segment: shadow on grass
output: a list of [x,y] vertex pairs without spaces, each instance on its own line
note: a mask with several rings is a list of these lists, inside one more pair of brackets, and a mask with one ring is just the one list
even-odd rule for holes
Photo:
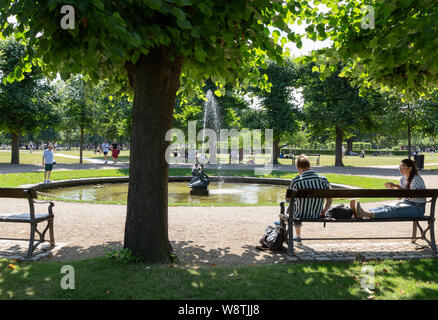
[[[348,263],[284,263],[285,255],[256,251],[252,245],[244,245],[241,255],[233,254],[230,247],[208,249],[191,241],[171,242],[180,259],[180,263],[171,265],[160,265],[141,263],[131,263],[125,264],[102,257],[105,248],[122,249],[122,243],[117,241],[89,247],[67,246],[61,249],[56,256],[51,259],[37,263],[21,263],[12,269],[8,267],[8,262],[0,261],[0,298],[31,299],[253,299],[258,300],[271,299],[275,300],[288,299],[306,300],[311,299],[366,299],[368,294],[361,290],[362,264],[358,262]],[[438,259],[427,260],[368,262],[376,271],[376,281],[380,284],[375,290],[376,298],[438,299],[438,291],[433,283],[438,277]],[[75,290],[64,290],[59,286],[65,274],[59,271],[65,265],[71,265],[75,271]],[[249,265],[241,265],[244,258]]]

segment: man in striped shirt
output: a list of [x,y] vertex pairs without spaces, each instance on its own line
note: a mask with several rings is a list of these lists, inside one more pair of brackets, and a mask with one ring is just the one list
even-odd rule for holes
[[[309,158],[305,155],[302,155],[297,158],[296,165],[299,174],[290,181],[289,189],[294,189],[298,190],[303,189],[332,189],[326,177],[318,174],[311,170]],[[318,218],[327,211],[332,203],[332,199],[327,197],[325,205],[323,208],[324,198],[304,198],[302,199],[296,199],[294,212],[293,213],[295,218],[306,218],[310,219],[314,218]],[[297,244],[301,244],[301,222],[294,222],[296,236],[294,240]],[[291,198],[286,198],[287,203],[291,201]],[[290,214],[290,206],[288,209],[288,214]]]

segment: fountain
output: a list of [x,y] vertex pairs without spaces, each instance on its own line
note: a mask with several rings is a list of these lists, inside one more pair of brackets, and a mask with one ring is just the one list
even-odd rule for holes
[[208,186],[210,183],[210,179],[203,169],[203,165],[201,163],[199,170],[196,170],[192,171],[193,177],[191,181],[190,181],[188,185],[191,189],[190,194],[193,195],[209,195]]
[[[191,188],[190,195],[209,195],[208,187],[210,180],[203,170],[203,164],[205,164],[211,160],[216,164],[217,157],[216,159],[217,145],[210,143],[209,152],[209,159],[207,159],[205,152],[205,142],[206,132],[208,129],[213,131],[218,136],[220,129],[220,120],[218,110],[218,106],[212,91],[208,90],[206,96],[207,100],[204,104],[204,113],[202,137],[202,141],[201,154],[199,159],[200,165],[200,169],[192,171],[193,178],[188,185]],[[221,165],[219,160],[218,170],[219,176],[219,186],[223,181],[222,176],[220,173]]]

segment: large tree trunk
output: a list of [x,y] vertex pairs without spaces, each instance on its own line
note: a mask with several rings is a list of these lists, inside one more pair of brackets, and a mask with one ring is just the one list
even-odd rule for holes
[[12,146],[11,155],[11,164],[19,164],[19,158],[20,140],[20,134],[15,132],[11,132],[11,142]]
[[273,164],[278,164],[279,150],[279,140],[274,140],[273,143],[272,154]]
[[346,154],[350,155],[353,150],[353,145],[354,137],[349,137],[351,138],[346,139],[347,145]]
[[83,143],[84,131],[84,127],[82,126],[80,126],[80,164],[84,163],[83,162]]
[[412,155],[411,144],[411,126],[409,120],[407,124],[408,128],[408,157],[410,160]]
[[336,126],[336,142],[335,161],[335,166],[344,166],[342,160],[342,150],[343,134],[343,130],[338,126]]
[[141,255],[146,261],[167,263],[171,260],[171,248],[168,237],[168,164],[165,158],[165,153],[169,143],[165,138],[166,132],[171,129],[174,105],[182,66],[182,59],[177,57],[172,58],[166,47],[152,49],[147,56],[141,55],[138,61],[134,64],[127,62],[126,67],[130,83],[134,90],[134,98],[132,116],[128,202],[125,229],[124,247]]

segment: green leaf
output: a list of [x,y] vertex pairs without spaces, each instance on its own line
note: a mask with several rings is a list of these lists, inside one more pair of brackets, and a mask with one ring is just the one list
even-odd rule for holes
[[207,55],[205,51],[201,48],[198,45],[195,49],[195,50],[194,54],[196,59],[201,62],[204,62],[206,57],[207,57]]
[[318,72],[319,74],[320,70],[318,66],[314,66],[312,69],[312,72]]
[[150,8],[154,10],[159,10],[161,7],[162,1],[160,0],[147,0],[149,1],[145,1],[145,4]]
[[130,59],[133,64],[135,64],[138,60],[140,56],[141,52],[138,50],[137,50],[132,54]]
[[92,0],[93,5],[95,5],[98,9],[103,10],[104,10],[104,3],[100,0]]

